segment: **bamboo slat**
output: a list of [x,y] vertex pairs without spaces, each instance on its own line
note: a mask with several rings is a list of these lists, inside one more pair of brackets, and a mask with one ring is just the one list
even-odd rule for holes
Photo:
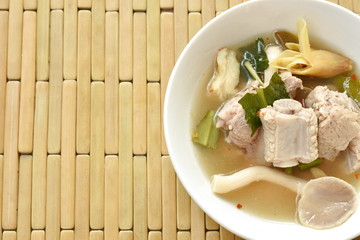
[[106,11],[118,11],[119,9],[119,0],[106,0]]
[[147,7],[147,0],[133,0],[133,10],[136,11],[146,11]]
[[7,49],[8,43],[7,45],[8,39],[8,21],[9,13],[6,11],[0,11],[0,154],[2,154],[4,150],[4,134],[5,112],[6,90],[6,85],[7,77],[6,73],[7,69]]
[[233,7],[243,2],[241,1],[243,0],[229,0],[229,8]]
[[76,137],[76,147],[77,153],[86,154],[90,153],[90,102],[91,98],[90,93],[90,69],[91,63],[90,59],[91,51],[91,11],[80,10],[78,14],[78,46],[77,81],[77,114]]
[[353,11],[353,0],[339,0],[339,5],[340,5],[350,10],[351,11]]
[[128,230],[124,231],[119,231],[119,240],[132,240],[134,239],[133,235],[133,231],[129,231]]
[[118,236],[119,226],[118,228],[119,212],[119,175],[118,177],[119,171],[119,163],[118,156],[110,155],[105,157],[105,206],[104,235],[105,239],[116,239]]
[[190,240],[191,238],[191,233],[187,231],[178,231],[177,234],[177,240]]
[[192,200],[191,201],[191,239],[194,240],[205,240],[205,217],[204,213],[196,203]]
[[22,48],[23,14],[23,0],[13,0],[9,2],[9,20],[8,29],[12,29],[8,33],[8,43],[7,66],[7,79],[14,79],[19,80],[21,76],[21,60]]
[[76,127],[76,111],[77,99],[76,95],[77,89],[77,83],[73,80],[65,80],[63,84],[62,109],[61,119],[62,124],[61,131],[62,131],[61,146],[61,182],[62,180],[61,189],[61,227],[64,229],[70,229],[74,226],[75,182],[75,159],[76,155],[75,150],[76,135],[75,137]]
[[118,59],[118,42],[118,12],[108,12],[106,14],[105,53],[105,154],[118,154],[119,130],[119,110],[118,106],[119,102],[119,94]]
[[173,0],[160,0],[160,8],[163,9],[172,9],[174,5]]
[[219,228],[219,224],[217,223],[207,215],[206,215],[205,219],[206,229],[209,230],[218,230]]
[[175,60],[179,57],[182,51],[186,45],[188,41],[188,27],[187,22],[188,17],[187,10],[187,1],[185,0],[174,0],[174,26],[175,48]]
[[[92,5],[92,0],[78,0],[78,8],[81,9],[91,9]],[[75,3],[77,2],[75,1],[74,1]]]
[[150,231],[148,235],[148,240],[160,240],[162,239],[162,235],[161,231]]
[[[0,197],[1,195],[2,197],[3,191],[3,182],[4,184],[3,177],[3,166],[4,160],[3,155],[0,155]],[[2,198],[1,196],[0,198],[0,239],[2,239],[2,200],[3,202]],[[30,207],[28,207],[28,211],[30,211]]]
[[76,192],[75,197],[76,195],[75,204],[75,239],[78,240],[89,239],[89,231],[90,201],[90,159],[89,155],[78,155],[76,159]]
[[104,239],[104,235],[103,231],[90,231],[90,238],[88,239],[93,240],[102,240]]
[[9,8],[9,0],[1,0],[0,3],[0,10],[8,10]]
[[24,10],[36,10],[37,8],[37,0],[24,0],[23,3]]
[[3,234],[3,238],[1,239],[6,240],[16,240],[17,238],[17,232],[15,231],[4,231]]
[[36,52],[36,80],[49,80],[49,33],[50,27],[49,29],[50,21],[50,0],[38,0],[37,15],[37,21]]
[[[188,2],[188,11],[191,12],[198,12],[202,11],[202,5],[201,1],[203,0],[187,0]],[[209,0],[211,1],[213,0]]]
[[19,132],[19,144],[18,149],[20,153],[31,153],[33,149],[33,133],[34,113],[35,91],[35,75],[36,37],[36,12],[30,11],[25,11],[23,15],[23,29],[22,62],[21,81],[20,104]]
[[223,240],[234,240],[234,236],[235,238],[234,234],[233,234],[224,228],[222,227],[220,227],[220,239]]
[[202,26],[202,14],[198,13],[189,13],[188,18],[188,36],[189,40],[199,31]]
[[136,12],[134,15],[134,38],[133,36],[134,44],[134,80],[133,78],[134,95],[133,110],[134,108],[133,117],[133,143],[134,141],[133,150],[134,154],[146,154],[146,121],[147,117],[146,108],[146,14],[144,13]]
[[221,12],[227,10],[229,7],[229,1],[227,0],[215,0],[215,6],[216,12]]
[[45,231],[43,230],[33,230],[31,233],[31,240],[45,240]]
[[206,234],[206,240],[219,240],[220,238],[219,232],[217,231],[208,231]]
[[48,82],[37,81],[36,86],[36,100],[35,107],[34,130],[33,164],[32,169],[32,229],[44,229],[45,225],[46,211],[46,194],[47,150],[47,137],[48,115]]
[[163,156],[162,159],[162,194],[163,226],[162,231],[164,239],[176,239],[176,229],[177,231],[176,222],[176,179],[175,172],[171,163],[171,159],[167,156]]
[[93,229],[102,229],[104,226],[104,141],[105,143],[104,136],[104,105],[104,82],[92,82],[91,85],[91,135],[90,158],[90,227]]
[[146,168],[146,157],[142,156],[135,156],[134,159],[134,202],[137,204],[134,204],[134,224],[133,228],[134,234],[134,240],[139,240],[146,239],[148,230],[147,223],[147,198],[146,194],[147,190],[146,177],[147,177]]
[[[77,76],[77,51],[78,29],[77,31],[78,25],[78,20],[77,1],[71,0],[64,0],[64,25],[63,60],[63,75],[64,79],[74,80]],[[82,36],[79,40],[83,40]],[[88,41],[90,40],[85,40]]]
[[74,235],[75,235],[73,230],[62,230],[60,234],[60,239],[63,240],[72,240],[74,239]]
[[358,0],[354,0],[353,3],[353,10],[356,14],[360,14],[360,1]]
[[53,154],[59,154],[61,147],[61,114],[63,79],[63,10],[52,10],[50,16],[51,20],[50,25],[50,51],[49,84],[49,105],[48,140],[48,153]]
[[147,75],[147,79],[150,81],[160,81],[160,0],[148,0],[147,17]]
[[60,186],[61,184],[61,180],[60,155],[49,155],[47,163],[47,189],[46,212],[46,234],[45,239],[58,240],[60,239],[60,203],[61,197],[60,199],[61,190]]
[[32,155],[21,155],[19,162],[19,190],[18,197],[19,195],[18,204],[18,213],[17,234],[17,238],[24,240],[30,240],[31,236],[31,193],[32,165]]
[[210,22],[209,21],[215,17],[215,0],[202,0],[202,14],[201,12],[202,18],[202,24],[203,26],[207,24],[206,23]]
[[133,150],[133,135],[132,131],[133,125],[133,116],[132,112],[133,108],[133,91],[132,84],[128,82],[122,82],[119,86],[119,120],[120,118],[119,133],[120,138],[119,141],[119,229],[131,229],[133,226],[133,156],[132,148]]
[[17,208],[18,172],[18,133],[19,111],[19,105],[20,83],[17,81],[8,81],[6,88],[6,102],[5,123],[4,146],[4,152],[3,159],[4,157],[3,170],[3,187],[2,218],[2,226],[4,230],[12,230],[16,229],[17,223],[17,218],[16,214]]
[[132,1],[126,0],[119,0],[119,69],[119,76],[120,80],[132,80],[133,74],[133,20]]
[[147,100],[148,105],[147,110],[147,142],[148,144],[147,149],[148,151],[147,166],[148,186],[147,184],[148,194],[148,226],[150,230],[158,230],[162,228],[161,217],[162,212],[161,203],[161,181],[158,180],[161,175],[161,134],[160,130],[161,126],[160,111],[160,85],[157,83],[148,83]]
[[53,10],[62,10],[64,8],[64,4],[63,0],[51,0],[50,5],[50,9]]
[[189,230],[191,226],[191,201],[190,197],[185,190],[181,183],[179,179],[177,179],[177,184],[176,188],[177,192],[176,198],[177,206],[176,211],[177,209],[176,217],[177,215],[177,228],[180,230]]
[[174,57],[174,17],[173,13],[165,12],[161,14],[161,77],[160,81],[161,93],[161,134],[162,139],[161,140],[161,150],[162,154],[168,154],[163,128],[163,118],[164,102],[166,90],[167,86],[175,60]]
[[104,80],[105,76],[105,18],[105,0],[98,0],[92,2],[92,11],[91,9],[92,17],[92,29],[91,34],[92,32],[91,47],[91,76],[92,80]]

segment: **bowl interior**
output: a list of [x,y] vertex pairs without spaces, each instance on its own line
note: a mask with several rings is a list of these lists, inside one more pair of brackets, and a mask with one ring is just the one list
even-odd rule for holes
[[360,234],[360,229],[356,227],[360,219],[360,211],[356,212],[349,220],[339,227],[327,230],[317,230],[306,228],[294,223],[288,223],[265,220],[248,214],[238,210],[230,203],[218,197],[212,193],[208,179],[204,174],[195,157],[195,150],[190,138],[192,124],[190,115],[200,82],[203,81],[213,63],[214,56],[219,48],[238,44],[278,29],[282,29],[296,33],[296,22],[301,16],[308,22],[310,41],[326,44],[326,49],[332,49],[353,60],[356,66],[360,66],[360,51],[355,50],[360,42],[360,31],[355,30],[360,27],[360,18],[355,14],[337,5],[321,0],[253,0],[237,6],[219,15],[196,34],[184,50],[177,62],[170,79],[166,95],[164,118],[165,135],[169,152],[176,172],[185,188],[197,204],[213,219],[233,233],[248,239],[303,239],[310,236],[314,239],[340,239],[351,238]]

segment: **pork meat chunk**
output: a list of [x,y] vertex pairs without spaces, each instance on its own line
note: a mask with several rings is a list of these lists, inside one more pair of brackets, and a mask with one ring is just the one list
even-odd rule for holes
[[230,141],[236,146],[242,149],[246,149],[251,147],[255,144],[258,130],[252,137],[251,134],[252,132],[250,127],[247,123],[245,119],[245,113],[242,107],[238,102],[245,94],[245,92],[240,92],[233,98],[226,102],[218,114],[218,119],[216,125],[217,128],[221,128],[228,131],[228,136]]
[[291,99],[282,99],[274,102],[273,107],[271,106],[261,109],[260,114],[260,118],[263,125],[264,132],[265,152],[265,160],[268,162],[272,162],[275,167],[289,167],[297,165],[299,162],[304,163],[308,163],[314,160],[318,157],[317,142],[317,119],[315,113],[312,109],[304,109],[299,102]]
[[358,108],[354,102],[344,93],[329,90],[328,87],[318,86],[308,96],[305,101],[306,106],[313,108],[318,118],[319,129],[318,132],[318,143],[319,157],[330,160],[334,160],[336,158],[340,151],[344,151],[352,140],[360,133],[360,116],[358,112]]
[[286,89],[289,94],[290,97],[293,98],[296,96],[296,92],[298,88],[302,89],[303,88],[302,81],[301,79],[294,76],[289,72],[284,72],[279,75],[284,82]]
[[360,135],[357,135],[349,144],[348,148],[346,150],[346,157],[348,168],[348,172],[351,173],[352,173],[360,169]]

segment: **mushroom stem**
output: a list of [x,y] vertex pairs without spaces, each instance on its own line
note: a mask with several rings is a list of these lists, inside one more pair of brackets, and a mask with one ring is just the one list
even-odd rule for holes
[[212,191],[216,193],[226,193],[248,185],[253,182],[263,181],[267,181],[284,187],[301,195],[302,190],[306,183],[307,182],[301,179],[267,167],[261,166],[253,166],[237,172],[233,174],[229,175],[214,175],[211,181]]

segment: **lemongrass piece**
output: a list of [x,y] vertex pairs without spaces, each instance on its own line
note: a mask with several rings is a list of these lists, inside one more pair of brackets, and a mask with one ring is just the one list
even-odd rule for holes
[[299,43],[299,47],[300,51],[305,59],[308,60],[310,60],[310,50],[311,52],[310,46],[308,32],[307,24],[305,20],[302,18],[300,18],[297,22],[298,35]]

